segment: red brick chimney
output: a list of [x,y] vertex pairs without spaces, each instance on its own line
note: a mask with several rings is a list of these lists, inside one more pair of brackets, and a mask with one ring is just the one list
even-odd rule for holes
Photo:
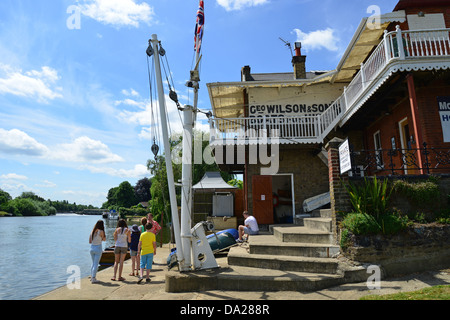
[[306,79],[306,56],[302,56],[301,53],[301,43],[296,41],[295,46],[295,55],[292,60],[292,62],[294,69],[294,75],[295,79]]

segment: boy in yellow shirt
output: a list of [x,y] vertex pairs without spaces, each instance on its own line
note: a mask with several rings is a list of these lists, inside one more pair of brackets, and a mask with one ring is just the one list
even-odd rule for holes
[[143,278],[143,271],[146,267],[146,282],[150,282],[149,273],[152,268],[153,258],[156,253],[156,237],[154,233],[150,232],[150,229],[154,226],[150,223],[147,223],[145,227],[147,232],[142,233],[140,237],[138,247],[138,251],[140,254],[140,275],[138,283],[142,282]]

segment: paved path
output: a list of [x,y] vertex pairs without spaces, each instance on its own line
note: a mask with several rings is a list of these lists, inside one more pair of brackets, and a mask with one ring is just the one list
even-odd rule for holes
[[[243,292],[214,290],[206,292],[172,293],[165,292],[165,274],[167,270],[166,260],[170,250],[168,246],[158,249],[151,275],[151,282],[137,284],[137,277],[129,276],[131,270],[130,261],[125,262],[123,277],[127,278],[123,282],[110,280],[113,274],[113,267],[101,271],[97,274],[97,278],[100,282],[92,285],[89,278],[81,279],[81,288],[77,290],[70,290],[65,286],[35,298],[35,300],[187,300],[191,301],[218,300],[324,300],[357,300],[366,295],[373,294],[385,294],[418,290],[423,288],[438,285],[450,285],[450,269],[420,273],[392,279],[382,280],[380,290],[369,290],[365,283],[347,284],[314,292]],[[226,266],[226,256],[217,259],[219,266]]]

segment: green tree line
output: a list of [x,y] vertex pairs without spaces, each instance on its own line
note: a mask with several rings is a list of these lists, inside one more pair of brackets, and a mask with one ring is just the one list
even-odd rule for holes
[[32,192],[24,192],[19,196],[14,199],[7,192],[0,189],[0,215],[12,214],[14,216],[43,216],[54,215],[58,212],[80,212],[86,209],[95,209],[95,207],[91,205],[82,205],[74,203],[69,203],[67,200],[59,201],[46,200]]

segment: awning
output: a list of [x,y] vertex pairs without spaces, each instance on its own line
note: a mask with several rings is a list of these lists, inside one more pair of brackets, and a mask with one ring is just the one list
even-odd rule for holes
[[206,172],[204,176],[200,182],[192,187],[194,190],[205,189],[238,189],[226,183],[223,179],[220,174],[220,172]]
[[375,22],[368,18],[363,18],[348,47],[337,67],[337,73],[332,77],[332,82],[351,82],[354,76],[360,69],[361,65],[368,57],[373,50],[378,46],[382,39],[384,32],[392,22],[396,22],[401,23],[406,21],[406,15],[405,11],[397,11],[385,14],[380,17],[380,28],[374,28],[372,24]]

